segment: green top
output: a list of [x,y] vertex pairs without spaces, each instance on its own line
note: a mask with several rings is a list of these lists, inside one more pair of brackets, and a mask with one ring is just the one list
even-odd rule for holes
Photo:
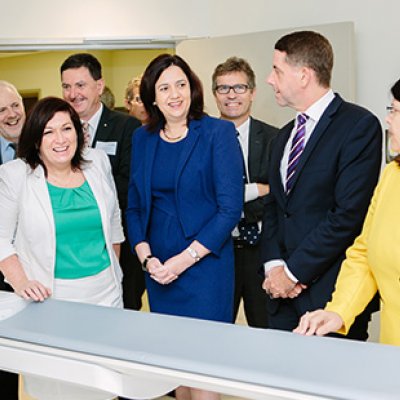
[[104,237],[101,218],[98,206],[89,184],[85,181],[80,187],[72,188],[63,188],[47,183],[53,210],[55,224],[56,238],[56,255],[55,278],[64,279],[75,279],[94,275],[104,270],[111,264]]

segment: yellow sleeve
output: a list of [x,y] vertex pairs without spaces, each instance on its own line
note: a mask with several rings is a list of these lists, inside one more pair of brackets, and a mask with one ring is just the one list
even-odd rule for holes
[[397,172],[398,167],[394,162],[385,168],[385,170],[376,188],[370,204],[361,234],[356,239],[354,243],[346,252],[346,258],[343,262],[338,277],[332,299],[325,307],[326,310],[335,312],[340,315],[344,322],[343,327],[337,332],[343,334],[347,334],[354,320],[365,308],[378,290],[376,282],[368,262],[368,239],[373,222],[375,210],[382,194],[382,188],[385,187],[392,173]]

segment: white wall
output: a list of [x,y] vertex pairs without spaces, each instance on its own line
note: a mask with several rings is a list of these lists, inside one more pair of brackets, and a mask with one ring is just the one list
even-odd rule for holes
[[[24,0],[2,1],[3,5],[0,20],[0,40],[11,38],[56,38],[71,37],[184,35],[190,38],[196,37],[219,36],[347,21],[354,21],[356,37],[357,87],[357,101],[375,112],[384,121],[385,107],[389,100],[388,91],[392,83],[400,77],[400,50],[398,50],[400,4],[399,0],[336,0],[332,2],[321,0],[245,0],[201,0],[68,0],[37,0],[30,2]],[[272,52],[271,48],[266,48],[265,52]]]
[[[283,108],[277,105],[273,91],[269,85],[265,84],[265,73],[271,69],[273,52],[266,52],[265,48],[273,48],[277,40],[289,31],[283,29],[259,32],[215,37],[203,39],[183,40],[176,48],[176,52],[189,62],[203,83],[204,91],[205,109],[210,115],[219,116],[219,112],[211,89],[212,83],[212,74],[216,66],[230,56],[235,55],[247,59],[256,75],[256,97],[252,107],[252,113],[254,117],[278,127],[283,127],[296,113],[290,108]],[[354,101],[356,97],[355,91],[354,32],[354,24],[350,22],[336,23],[310,26],[306,28],[320,32],[331,41],[335,55],[335,64],[333,70],[332,88],[350,101]]]
[[[383,120],[385,115],[385,107],[389,100],[388,91],[392,83],[400,77],[400,53],[398,49],[400,4],[399,0],[337,0],[329,2],[325,0],[281,0],[277,1],[267,0],[201,0],[145,0],[37,0],[29,2],[24,0],[2,1],[3,5],[0,17],[0,36],[2,40],[10,38],[50,38],[79,37],[184,35],[190,38],[236,34],[347,21],[354,21],[356,37],[357,89],[356,96],[359,103],[369,108]],[[266,47],[265,52],[273,51]]]
[[[346,21],[353,21],[355,25],[356,69],[357,84],[356,95],[357,102],[365,106],[378,115],[383,123],[385,114],[385,108],[389,101],[388,93],[391,86],[400,76],[400,49],[398,43],[400,32],[399,18],[400,12],[400,2],[396,0],[386,0],[381,2],[374,0],[336,0],[332,2],[320,0],[303,0],[299,1],[283,0],[276,1],[264,0],[248,0],[244,3],[248,7],[231,7],[232,1],[220,0],[213,4],[213,12],[209,15],[211,31],[209,35],[213,36],[242,33],[252,31],[270,30]],[[220,18],[224,13],[227,18]]]
[[186,35],[190,36],[208,35],[209,0],[204,1],[182,0],[52,0],[36,0],[32,1],[20,0],[11,1],[0,0],[3,4],[0,16],[0,38],[47,38],[51,37],[60,38],[72,38],[108,36],[133,36]]

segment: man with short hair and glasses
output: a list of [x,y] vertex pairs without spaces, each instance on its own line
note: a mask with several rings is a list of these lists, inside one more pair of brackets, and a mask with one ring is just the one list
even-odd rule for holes
[[252,103],[255,97],[256,88],[254,71],[246,60],[236,57],[230,57],[223,63],[217,66],[212,77],[212,88],[220,114],[220,118],[234,122],[237,132],[244,159],[244,167],[245,202],[243,216],[237,228],[233,231],[235,254],[235,284],[234,307],[234,320],[236,318],[241,299],[243,299],[244,310],[248,324],[253,327],[267,328],[266,295],[261,287],[262,279],[257,272],[261,266],[259,258],[259,245],[258,241],[261,227],[261,221],[269,189],[267,176],[271,143],[277,132],[277,128],[255,119],[250,116]]

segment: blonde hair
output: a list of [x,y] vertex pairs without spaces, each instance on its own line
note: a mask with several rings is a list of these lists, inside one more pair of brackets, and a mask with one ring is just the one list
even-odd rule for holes
[[136,87],[140,92],[140,87],[143,74],[141,74],[131,79],[128,83],[127,87],[125,91],[125,99],[129,102],[133,100],[133,92]]

